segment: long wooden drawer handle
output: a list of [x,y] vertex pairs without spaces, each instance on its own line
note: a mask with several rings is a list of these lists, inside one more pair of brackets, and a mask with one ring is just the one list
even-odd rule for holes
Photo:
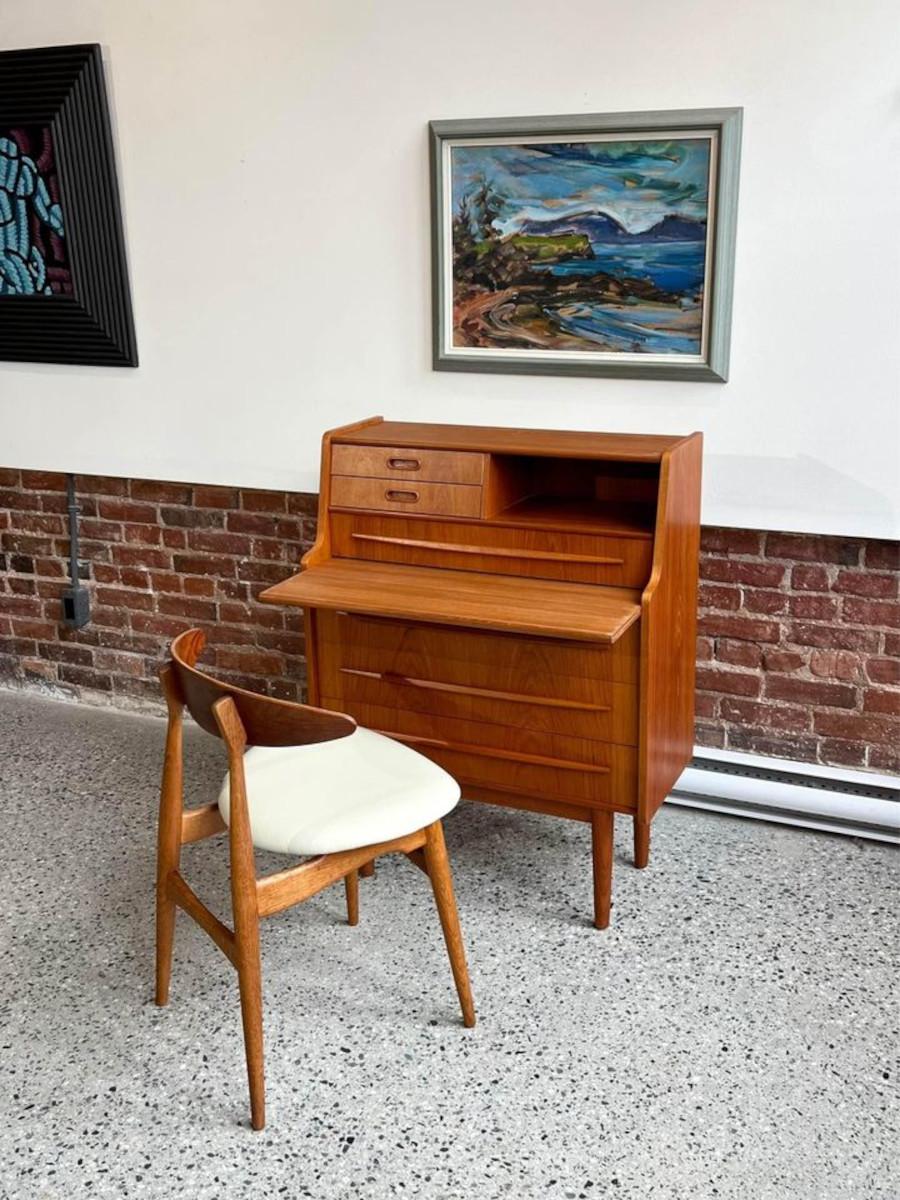
[[414,503],[418,501],[419,497],[418,492],[410,490],[404,491],[393,489],[387,489],[384,494],[386,500],[395,502]]
[[612,773],[611,767],[592,763],[554,758],[542,755],[534,755],[494,748],[479,744],[458,743],[449,740],[433,738],[396,731],[379,729],[374,731],[406,744],[428,746],[435,749],[487,758],[493,758],[516,763],[526,763],[558,769],[606,776]]
[[555,707],[600,713],[611,712],[611,706],[573,700],[482,688],[474,685],[467,685],[420,679],[389,671],[372,671],[354,667],[340,666],[339,674],[368,679],[374,679],[390,684],[426,690],[456,694],[480,698],[494,699],[533,706]]
[[353,532],[351,536],[353,540],[419,549],[507,558],[528,559],[566,563],[582,563],[600,566],[624,566],[624,558],[616,557],[542,551],[523,548],[519,549],[494,546],[483,543],[470,544],[445,542]]
[[408,470],[412,471],[419,470],[421,465],[419,460],[414,458],[406,458],[392,457],[387,460],[387,464],[390,469],[399,470]]

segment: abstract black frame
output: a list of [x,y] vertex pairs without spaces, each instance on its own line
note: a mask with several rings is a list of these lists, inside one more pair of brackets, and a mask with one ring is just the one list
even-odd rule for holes
[[[433,337],[433,368],[437,370],[614,377],[725,382],[728,377],[742,118],[741,108],[705,109],[437,121],[429,123],[431,183]],[[452,209],[447,200],[450,177],[446,156],[454,142],[526,142],[530,137],[557,142],[574,141],[589,135],[621,134],[623,140],[655,131],[676,131],[689,137],[692,131],[713,132],[718,142],[717,167],[711,190],[715,217],[710,233],[710,292],[705,351],[695,359],[661,361],[616,361],[612,354],[605,362],[580,360],[574,355],[471,349],[452,345]]]
[[137,367],[138,361],[113,146],[100,45],[82,44],[0,52],[0,130],[27,125],[51,128],[65,225],[66,251],[72,274],[72,295],[32,295],[8,294],[0,296],[0,360]]

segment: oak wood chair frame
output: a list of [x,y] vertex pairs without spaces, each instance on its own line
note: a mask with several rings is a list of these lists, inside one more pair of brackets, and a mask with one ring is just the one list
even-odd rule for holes
[[[203,929],[237,970],[251,1107],[251,1128],[261,1130],[265,1123],[262,993],[259,933],[259,919],[300,903],[343,878],[345,885],[348,924],[357,925],[359,914],[359,872],[370,874],[375,857],[400,851],[430,878],[465,1026],[475,1026],[474,1007],[441,821],[436,821],[408,835],[373,845],[313,857],[294,867],[256,878],[243,760],[248,745],[290,746],[332,740],[352,734],[357,722],[345,715],[264,696],[222,682],[194,668],[205,645],[204,633],[194,628],[176,638],[160,675],[168,711],[168,721],[159,813],[156,930],[156,1005],[168,1004],[176,909],[181,908]],[[215,802],[186,811],[183,802],[183,714],[186,707],[203,730],[223,739],[227,753],[230,788],[230,822],[227,827]],[[228,830],[229,837],[233,929],[229,928],[205,906],[180,873],[181,847]]]

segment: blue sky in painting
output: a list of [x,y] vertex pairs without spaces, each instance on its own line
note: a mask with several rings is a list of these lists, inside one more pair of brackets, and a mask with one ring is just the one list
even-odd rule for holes
[[611,214],[631,232],[643,232],[667,215],[676,214],[702,219],[707,217],[710,144],[706,137],[668,140],[588,141],[561,144],[477,145],[451,147],[452,200],[455,212],[463,195],[473,190],[484,176],[505,199],[505,205],[497,224],[504,234],[514,231],[526,220],[548,220],[594,209]]

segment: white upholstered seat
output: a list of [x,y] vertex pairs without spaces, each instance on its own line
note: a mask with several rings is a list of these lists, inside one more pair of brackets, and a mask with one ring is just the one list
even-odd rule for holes
[[[389,738],[361,727],[345,738],[291,747],[252,747],[244,755],[244,771],[253,844],[259,848],[298,856],[327,854],[399,838],[439,820],[457,805],[461,788],[447,772],[420,754]],[[229,822],[230,784],[227,775],[217,801],[224,821]]]

